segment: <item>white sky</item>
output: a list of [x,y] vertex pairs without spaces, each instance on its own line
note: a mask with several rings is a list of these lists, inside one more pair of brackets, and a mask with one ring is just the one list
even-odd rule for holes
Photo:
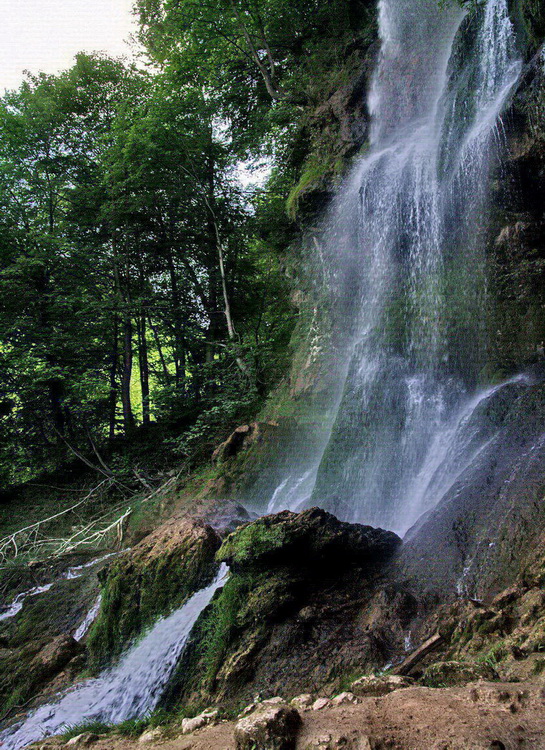
[[131,54],[127,43],[129,35],[135,31],[134,18],[131,14],[132,0],[0,0],[0,94],[7,88],[16,88],[23,80],[23,70],[27,69],[34,73],[41,72],[56,73],[72,66],[74,55],[80,51],[92,52],[102,51],[114,56]]

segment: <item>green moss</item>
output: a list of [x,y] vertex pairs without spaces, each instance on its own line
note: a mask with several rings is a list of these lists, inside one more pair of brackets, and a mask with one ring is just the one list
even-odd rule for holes
[[166,615],[178,608],[195,592],[211,581],[217,568],[213,558],[218,545],[215,536],[202,541],[189,534],[184,542],[156,557],[131,558],[117,560],[110,567],[102,588],[102,602],[99,616],[90,631],[87,642],[90,667],[95,673],[116,658],[148,627],[161,616]]
[[345,165],[341,158],[330,155],[319,161],[318,155],[313,154],[309,159],[305,165],[299,180],[295,186],[291,189],[286,202],[286,209],[289,217],[294,220],[298,215],[301,200],[304,195],[319,189],[325,189],[328,184],[335,180],[341,175]]
[[242,565],[248,562],[254,557],[260,557],[281,548],[286,542],[285,530],[280,526],[274,526],[270,527],[264,524],[252,523],[240,528],[225,540],[217,554],[218,560],[230,559],[234,564]]

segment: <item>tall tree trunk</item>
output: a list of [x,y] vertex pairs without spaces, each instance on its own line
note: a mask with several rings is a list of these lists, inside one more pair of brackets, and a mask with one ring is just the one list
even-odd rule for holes
[[159,335],[158,334],[157,329],[152,320],[151,315],[148,314],[147,319],[150,328],[152,332],[159,357],[161,364],[165,381],[165,384],[169,382],[171,376],[167,366]]
[[167,263],[169,272],[170,280],[173,314],[174,346],[174,358],[176,385],[185,387],[185,345],[181,315],[181,302],[176,271],[171,246],[167,251]]
[[121,395],[123,415],[124,432],[126,436],[130,435],[135,429],[135,422],[132,409],[131,396],[131,383],[133,356],[132,341],[133,330],[129,313],[125,311],[123,322],[123,361],[122,380]]
[[117,398],[118,398],[117,387],[118,362],[119,354],[119,321],[117,313],[114,313],[113,336],[109,380],[109,439],[113,440],[115,436],[116,424]]
[[149,376],[149,370],[148,349],[146,335],[146,314],[142,307],[139,313],[138,323],[139,359],[140,379],[142,398],[143,423],[147,427],[150,423],[150,399]]
[[[227,284],[224,251],[217,215],[215,195],[215,163],[213,153],[212,131],[210,128],[210,140],[208,158],[208,192],[206,198],[206,203],[208,210],[208,228],[212,250],[212,267],[211,282],[214,278],[214,288],[217,283],[217,267],[219,270],[219,277],[223,301],[223,310],[225,317],[228,335],[231,342],[236,343],[237,337],[231,310]],[[236,362],[242,373],[247,374],[247,367],[238,353],[236,353]]]

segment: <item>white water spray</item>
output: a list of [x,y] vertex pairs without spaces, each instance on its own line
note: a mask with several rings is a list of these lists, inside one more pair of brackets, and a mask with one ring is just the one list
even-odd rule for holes
[[315,485],[309,499],[297,491],[297,476],[289,479],[290,497],[279,487],[272,509],[312,504],[322,506],[344,520],[386,527],[403,534],[421,514],[438,502],[446,489],[484,445],[463,432],[466,425],[475,430],[471,416],[492,392],[486,391],[474,396],[475,381],[485,359],[483,313],[486,290],[484,253],[489,175],[498,151],[501,110],[521,71],[506,0],[490,0],[467,13],[454,1],[443,8],[436,0],[383,0],[379,3],[382,49],[368,100],[372,121],[370,148],[341,189],[330,213],[324,239],[336,298],[343,301],[344,329],[353,331],[344,362],[338,366],[345,383],[327,447],[314,466]]

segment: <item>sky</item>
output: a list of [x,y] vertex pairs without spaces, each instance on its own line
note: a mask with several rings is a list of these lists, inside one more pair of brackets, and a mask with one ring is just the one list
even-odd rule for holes
[[127,41],[130,35],[135,30],[134,19],[131,14],[132,0],[0,0],[0,94],[7,88],[16,88],[24,78],[23,71],[56,73],[72,66],[74,55],[80,51],[92,52],[102,51],[114,56],[131,54]]

